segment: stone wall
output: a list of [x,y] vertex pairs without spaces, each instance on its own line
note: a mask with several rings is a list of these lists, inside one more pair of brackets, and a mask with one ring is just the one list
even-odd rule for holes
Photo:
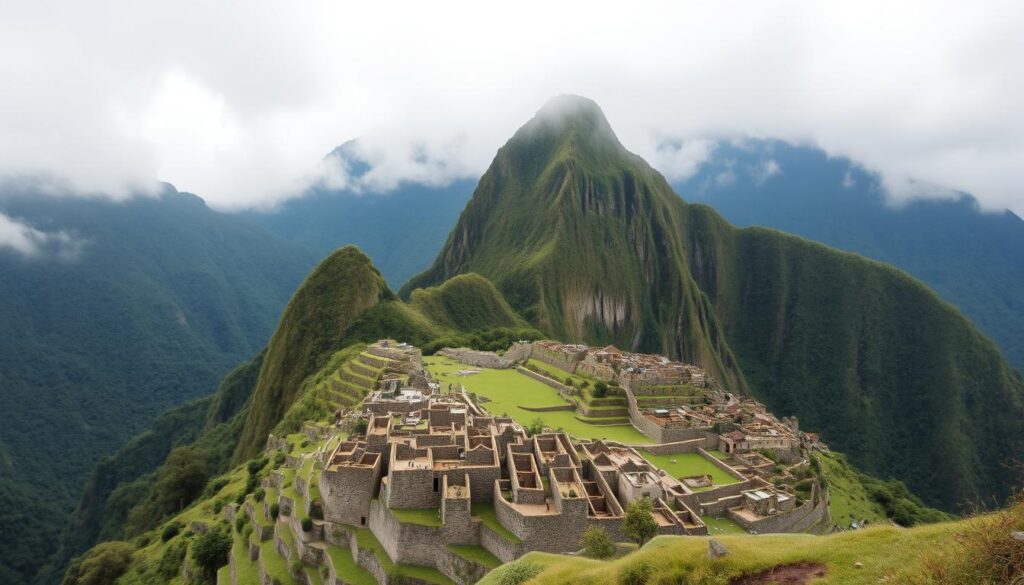
[[509,349],[504,352],[503,357],[511,361],[518,362],[522,362],[526,360],[531,356],[533,347],[532,344],[514,343]]
[[785,512],[752,521],[748,521],[741,516],[730,512],[728,516],[747,530],[758,534],[777,533],[789,533],[802,532],[821,522],[832,524],[829,520],[829,510],[827,502],[823,499],[817,503],[812,500],[806,502],[801,506],[789,512]]
[[488,568],[478,563],[467,560],[445,549],[439,552],[436,558],[436,568],[447,576],[458,585],[470,585],[480,580],[487,573]]
[[319,485],[324,501],[324,518],[329,521],[357,526],[364,525],[370,510],[370,503],[376,494],[376,488],[380,480],[380,457],[373,467],[342,467],[335,471],[325,470],[321,471]]
[[426,566],[433,566],[439,550],[443,550],[446,544],[440,527],[427,526],[409,523],[403,524],[379,501],[374,501],[371,505],[369,526],[393,562]]
[[581,356],[575,358],[567,354],[560,352],[552,351],[542,347],[534,346],[530,357],[538,360],[563,370],[570,373],[574,372],[577,365],[580,361]]
[[505,357],[502,357],[493,352],[479,351],[466,348],[442,348],[438,354],[471,366],[498,369],[504,369],[511,368],[514,364],[512,360]]
[[538,381],[555,389],[564,397],[568,398],[573,396],[573,389],[549,377],[520,366],[515,367],[519,373],[526,375]]
[[718,441],[718,437],[713,433],[706,433],[705,438],[698,438],[668,443],[639,445],[633,447],[637,449],[643,449],[657,455],[664,455],[693,453],[701,449],[716,448]]

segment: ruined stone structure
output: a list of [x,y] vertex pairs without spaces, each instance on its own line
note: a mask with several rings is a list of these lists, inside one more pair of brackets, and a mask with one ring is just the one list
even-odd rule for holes
[[[816,482],[810,495],[791,486],[810,475],[806,452],[826,449],[814,435],[801,432],[795,419],[776,420],[759,402],[726,394],[699,369],[655,356],[552,342],[519,343],[502,356],[469,350],[446,350],[445,356],[478,367],[506,367],[533,358],[566,371],[609,382],[628,403],[629,422],[657,443],[636,448],[611,441],[577,439],[559,431],[530,435],[510,417],[492,415],[459,387],[443,392],[424,367],[418,348],[383,340],[371,345],[345,368],[344,374],[361,384],[365,398],[336,425],[308,424],[301,429],[307,448],[298,453],[286,438],[269,437],[267,449],[288,452],[284,465],[265,480],[265,500],[250,499],[229,514],[246,513],[253,525],[248,557],[258,562],[261,583],[281,582],[274,565],[261,562],[271,546],[291,566],[296,561],[324,568],[328,583],[352,583],[352,571],[365,571],[382,585],[398,580],[407,585],[472,584],[497,563],[510,561],[530,551],[561,552],[577,551],[582,533],[591,526],[603,527],[616,541],[628,540],[622,529],[626,507],[636,499],[649,498],[659,534],[707,535],[706,517],[726,518],[755,533],[812,531],[831,526],[827,495]],[[678,478],[655,466],[651,455],[701,457],[705,462],[700,474]],[[553,380],[551,386],[567,397],[577,390]],[[271,518],[273,502],[279,505],[280,518]],[[522,375],[545,376],[520,367]]]

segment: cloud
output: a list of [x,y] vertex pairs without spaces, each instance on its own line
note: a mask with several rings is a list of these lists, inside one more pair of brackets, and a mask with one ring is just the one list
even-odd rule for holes
[[658,146],[653,159],[649,162],[670,180],[677,181],[682,181],[691,177],[699,170],[700,166],[710,158],[716,144],[714,140],[698,138],[675,142],[665,142]]
[[[315,0],[297,5],[255,0],[242,12],[235,3],[186,1],[162,4],[110,0],[93,3],[56,0],[7,4],[0,27],[0,176],[60,176],[80,191],[123,195],[165,179],[221,208],[269,205],[301,191],[303,179],[318,176],[318,161],[340,143],[358,137],[374,166],[364,190],[386,190],[406,180],[433,182],[480,175],[502,143],[552,95],[578,93],[599,102],[625,145],[669,173],[690,173],[703,139],[744,134],[818,145],[831,154],[847,156],[888,177],[906,177],[975,194],[987,207],[1024,207],[1024,93],[1020,73],[1024,44],[1024,5],[1004,2],[884,1],[639,2],[618,10],[580,2],[523,2],[496,12],[480,3],[343,3]],[[696,150],[658,151],[667,138]]]
[[766,159],[754,168],[752,170],[752,175],[757,185],[762,185],[773,177],[781,174],[781,169],[777,162],[773,159]]
[[75,261],[80,257],[84,242],[68,233],[63,231],[45,232],[0,213],[0,251],[7,250],[15,252],[24,258],[33,259],[53,258],[68,262]]

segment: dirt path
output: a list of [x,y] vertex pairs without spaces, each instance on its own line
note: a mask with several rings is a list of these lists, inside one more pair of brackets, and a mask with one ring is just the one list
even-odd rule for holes
[[807,585],[811,580],[825,575],[827,569],[824,565],[812,563],[799,563],[788,565],[782,565],[757,573],[742,576],[730,580],[730,585]]

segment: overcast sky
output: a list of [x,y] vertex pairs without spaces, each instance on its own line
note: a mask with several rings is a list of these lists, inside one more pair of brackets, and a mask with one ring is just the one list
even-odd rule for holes
[[[162,2],[0,1],[0,176],[47,175],[83,190],[118,194],[159,179],[200,195],[218,209],[268,205],[298,192],[324,154],[348,139],[362,136],[365,154],[377,167],[366,190],[386,191],[402,180],[439,182],[483,172],[497,148],[549,98],[560,93],[579,93],[599,102],[625,145],[668,173],[686,174],[708,153],[701,140],[722,136],[772,137],[815,144],[836,155],[846,155],[882,173],[896,196],[908,196],[907,178],[974,193],[987,207],[1024,211],[1024,15],[1020,2],[769,2],[619,2],[603,8],[592,2],[509,2],[501,10],[476,2]],[[657,145],[664,140],[684,141],[673,157],[657,156]]]

